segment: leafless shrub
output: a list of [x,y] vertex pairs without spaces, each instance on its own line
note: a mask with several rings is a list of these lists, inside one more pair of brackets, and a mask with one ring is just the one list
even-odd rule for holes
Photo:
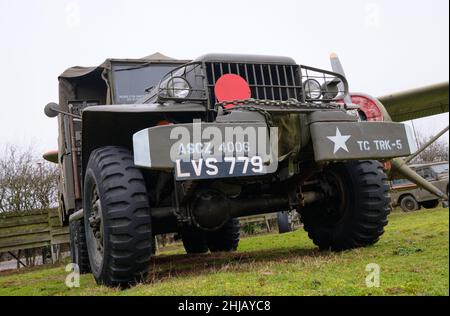
[[57,190],[58,168],[54,165],[44,161],[42,158],[38,158],[30,147],[24,150],[12,145],[7,145],[0,157],[0,213],[25,213],[33,210],[44,209],[55,206],[57,202]]
[[[448,161],[449,157],[449,146],[445,139],[441,138],[434,142],[428,147],[420,154],[413,161],[413,163],[426,163],[435,162]],[[428,142],[433,136],[428,137],[418,134],[418,145],[420,149],[426,142]]]

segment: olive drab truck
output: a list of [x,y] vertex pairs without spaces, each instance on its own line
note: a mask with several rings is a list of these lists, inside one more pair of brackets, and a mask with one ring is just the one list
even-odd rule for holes
[[58,150],[44,154],[45,159],[59,164],[61,170],[60,185],[60,216],[62,225],[70,225],[72,258],[82,272],[91,272],[98,283],[110,286],[128,286],[144,280],[149,271],[155,235],[178,232],[187,253],[224,252],[237,250],[240,235],[239,217],[272,212],[297,211],[309,236],[318,247],[337,251],[371,245],[377,242],[383,233],[390,210],[387,179],[388,165],[409,177],[414,177],[398,157],[406,157],[416,150],[409,126],[392,121],[386,108],[378,99],[365,94],[352,94],[340,62],[334,54],[331,58],[333,71],[297,64],[292,58],[275,56],[220,54],[206,54],[194,60],[176,60],[157,53],[142,59],[109,59],[97,67],[72,67],[59,76],[59,103],[49,103],[45,108],[46,116],[58,118]]
[[[393,207],[399,206],[403,211],[408,212],[419,210],[422,207],[429,209],[436,208],[439,204],[439,198],[433,194],[412,182],[406,179],[399,178],[391,180],[391,202]],[[417,173],[442,191],[448,194],[449,190],[449,166],[448,162],[439,162],[415,164],[409,166]]]

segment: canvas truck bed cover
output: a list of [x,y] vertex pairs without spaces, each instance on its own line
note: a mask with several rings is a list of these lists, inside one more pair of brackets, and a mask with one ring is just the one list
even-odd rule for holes
[[97,100],[101,104],[111,104],[111,90],[108,84],[109,80],[108,76],[111,69],[111,64],[115,62],[118,63],[150,63],[177,62],[181,64],[189,62],[189,60],[179,60],[169,57],[157,52],[148,56],[138,59],[106,59],[103,63],[98,66],[90,67],[75,66],[67,69],[58,77],[59,83],[59,102],[62,107],[67,107],[68,102],[74,100]]

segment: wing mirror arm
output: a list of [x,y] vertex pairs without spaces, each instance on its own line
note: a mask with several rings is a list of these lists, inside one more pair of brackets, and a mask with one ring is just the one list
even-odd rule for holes
[[50,103],[49,103],[45,106],[44,111],[45,115],[50,118],[56,117],[59,114],[66,115],[72,117],[77,120],[80,120],[81,122],[81,116],[77,115],[61,110],[60,105],[56,103],[52,102]]

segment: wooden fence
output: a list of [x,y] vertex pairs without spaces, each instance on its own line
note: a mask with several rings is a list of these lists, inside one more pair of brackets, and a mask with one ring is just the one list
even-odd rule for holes
[[254,223],[264,223],[268,232],[269,232],[273,229],[272,228],[270,224],[270,220],[278,219],[277,218],[277,213],[267,213],[269,214],[264,214],[248,216],[240,218],[240,222],[241,226],[245,224]]
[[[58,250],[61,245],[68,244],[70,239],[69,234],[69,228],[61,226],[56,209],[51,209],[20,215],[15,215],[11,214],[5,215],[0,214],[0,253],[9,253],[16,258],[13,252],[19,250],[34,249],[42,247],[51,246],[52,258],[55,262],[59,257]],[[252,223],[265,223],[267,231],[271,230],[270,220],[277,219],[276,213],[265,214],[245,217],[241,218],[241,224]]]
[[69,232],[68,227],[61,227],[58,215],[56,209],[51,209],[30,213],[32,214],[16,215],[9,214],[7,215],[0,215],[0,253],[10,252],[20,250],[30,249],[48,246],[52,246],[52,257],[54,250],[54,246],[59,247],[60,245],[69,243]]
[[[16,215],[11,214],[5,215],[0,215],[0,253],[10,252],[20,250],[30,249],[65,244],[69,244],[69,232],[68,227],[61,227],[56,210],[52,209],[30,213],[32,214]],[[241,224],[255,222],[261,222],[265,223],[268,231],[272,230],[269,223],[269,219],[276,219],[276,213],[251,216],[241,218]]]

